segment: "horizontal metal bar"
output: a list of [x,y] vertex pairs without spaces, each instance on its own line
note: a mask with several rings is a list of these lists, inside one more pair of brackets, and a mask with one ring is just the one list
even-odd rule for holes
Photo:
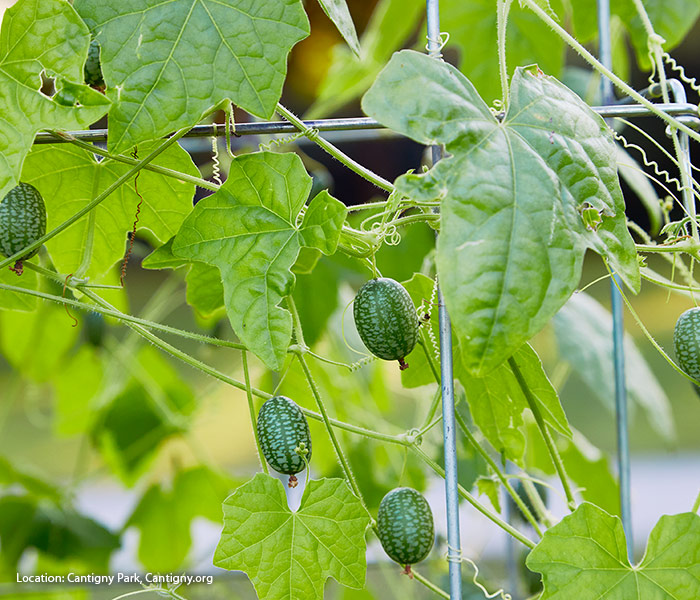
[[[305,121],[306,126],[322,131],[348,131],[381,129],[385,128],[375,120],[367,117],[356,117],[352,118],[325,119]],[[272,122],[255,122],[235,123],[235,136],[292,133],[299,131],[294,125],[285,121],[276,121]],[[194,126],[184,137],[225,137],[227,128],[222,124],[206,124]],[[66,133],[83,141],[92,142],[105,142],[107,138],[107,129],[84,130]],[[35,144],[59,143],[68,141],[63,139],[58,139],[51,134],[46,132],[38,133],[35,139]]]
[[[333,131],[377,130],[385,127],[375,120],[367,117],[356,117],[352,118],[326,119],[303,121],[307,126],[322,132]],[[280,121],[268,122],[236,123],[236,136],[293,133],[298,130],[291,123]],[[692,127],[700,129],[700,117],[697,106],[689,103],[660,103],[655,105],[659,110],[671,116],[680,117],[682,121]],[[623,117],[646,117],[655,115],[647,107],[637,104],[628,105],[617,104],[604,106],[595,106],[591,108],[604,118]],[[198,137],[225,136],[225,125],[221,124],[196,125],[185,137]],[[107,129],[96,129],[79,131],[66,132],[71,136],[86,142],[105,142],[107,138]],[[58,138],[47,132],[40,132],[35,139],[35,144],[65,143],[66,139]]]

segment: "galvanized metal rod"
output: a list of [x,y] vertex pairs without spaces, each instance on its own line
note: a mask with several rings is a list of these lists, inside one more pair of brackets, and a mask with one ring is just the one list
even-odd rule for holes
[[[449,562],[450,600],[462,600],[461,564],[461,549],[459,515],[459,498],[456,445],[456,435],[451,324],[440,287],[438,287],[441,380],[446,503],[448,552],[446,557]],[[439,0],[426,0],[428,49],[429,54],[439,60],[441,48],[439,18]],[[442,158],[442,148],[434,145],[431,149],[433,165]]]
[[[303,122],[308,127],[323,132],[342,131],[381,130],[386,128],[374,119],[366,117],[311,120]],[[273,121],[269,122],[236,123],[236,136],[297,133],[298,129],[287,121]],[[641,105],[620,103],[603,106],[593,106],[592,110],[605,118],[620,117],[626,118],[655,116],[649,109]],[[689,103],[660,103],[655,105],[660,110],[671,116],[675,116],[691,127],[700,130],[700,118],[697,106]],[[195,126],[183,138],[225,137],[225,124],[204,124]],[[68,131],[69,135],[82,141],[96,143],[107,142],[108,129],[96,129],[94,130]],[[34,144],[70,143],[69,139],[57,138],[49,132],[41,132],[36,135]]]
[[[633,560],[633,540],[631,516],[631,479],[629,448],[627,399],[626,391],[622,300],[617,286],[622,284],[619,276],[615,275],[617,283],[611,281],[611,302],[613,325],[613,353],[617,442],[617,461],[619,477],[621,513],[623,526],[625,532],[629,559]],[[610,11],[609,0],[597,0],[599,40],[599,57],[602,64],[612,70],[612,56],[610,34]],[[614,102],[614,96],[612,82],[603,76],[601,83],[602,103],[607,104]]]

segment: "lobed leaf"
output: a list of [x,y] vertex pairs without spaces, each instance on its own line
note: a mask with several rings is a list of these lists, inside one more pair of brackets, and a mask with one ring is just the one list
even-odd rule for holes
[[240,156],[232,162],[228,179],[218,192],[199,202],[192,213],[184,222],[172,245],[174,256],[215,266],[221,271],[227,313],[236,336],[270,368],[280,370],[291,338],[292,322],[290,313],[278,305],[282,299],[293,291],[295,278],[291,270],[302,246],[314,247],[327,254],[334,253],[347,210],[342,204],[323,190],[310,203],[300,224],[298,218],[311,188],[311,181],[298,155],[263,152]]
[[230,570],[242,570],[248,574],[261,600],[300,598],[315,600],[323,599],[323,587],[327,578],[332,577],[345,586],[356,589],[364,587],[366,565],[365,560],[366,544],[364,536],[370,520],[369,515],[342,479],[311,480],[305,489],[298,512],[290,512],[281,481],[259,472],[254,478],[240,488],[224,502],[224,529],[214,557],[214,565]]
[[140,142],[157,139],[175,130],[199,122],[206,111],[228,99],[255,116],[270,118],[280,97],[285,76],[287,55],[295,44],[309,35],[309,24],[300,0],[151,0],[75,0],[75,7],[100,42],[102,68],[109,96],[114,102],[109,121],[109,148],[116,151],[127,149]]
[[[582,100],[555,79],[545,76],[535,67],[516,69],[510,88],[510,104],[502,122],[495,118],[470,82],[452,66],[409,50],[396,53],[362,101],[366,114],[424,144],[445,144],[449,155],[424,175],[404,175],[395,182],[400,193],[417,200],[441,199],[442,224],[438,243],[437,264],[441,285],[467,369],[477,376],[491,371],[542,328],[570,296],[579,281],[584,253],[589,247],[603,256],[635,292],[639,289],[640,279],[634,243],[626,227],[624,204],[617,177],[614,146],[608,127]],[[598,222],[594,227],[582,217],[595,211]]]

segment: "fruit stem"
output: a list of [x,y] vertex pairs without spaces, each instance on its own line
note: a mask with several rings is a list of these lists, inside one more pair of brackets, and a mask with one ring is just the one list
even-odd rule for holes
[[306,137],[318,145],[329,154],[354,172],[378,187],[390,193],[394,191],[394,187],[391,183],[355,161],[341,151],[332,144],[320,136],[317,131],[306,126],[303,121],[296,116],[282,105],[278,102],[276,110],[285,118],[303,132]]
[[521,389],[532,412],[538,427],[544,440],[565,492],[569,509],[573,512],[576,507],[576,503],[563,463],[547,425],[544,421],[538,406],[537,401],[524,378],[514,358],[510,356],[508,363]]
[[539,537],[543,537],[543,533],[536,519],[512,486],[505,474],[499,467],[488,452],[487,452],[470,431],[462,415],[457,411],[455,411],[455,417],[458,425],[469,442],[488,464],[494,472],[525,517],[528,520]]
[[[458,493],[481,513],[516,539],[532,550],[537,544],[531,540],[497,515],[483,505],[471,494],[462,486],[458,484]],[[446,473],[443,468],[423,451],[419,447],[414,445],[412,449],[435,473],[444,478]]]
[[242,365],[244,374],[244,380],[246,388],[246,393],[250,417],[258,456],[262,469],[265,474],[269,474],[269,471],[267,463],[263,458],[263,454],[260,442],[256,419],[254,403],[247,357],[247,351],[243,350],[241,354]]

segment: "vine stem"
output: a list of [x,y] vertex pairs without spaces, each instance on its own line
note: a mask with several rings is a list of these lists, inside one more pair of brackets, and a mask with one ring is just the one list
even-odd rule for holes
[[[516,539],[532,550],[537,544],[528,538],[494,513],[481,504],[476,498],[460,485],[458,485],[459,494],[481,513]],[[441,466],[427,455],[424,451],[414,444],[412,448],[422,461],[426,464],[436,473],[444,478],[446,473]]]
[[[59,138],[67,141],[90,152],[121,163],[131,165],[135,165],[139,164],[139,160],[123,155],[110,153],[106,150],[77,138],[68,133],[56,130],[48,130],[51,134]],[[182,181],[194,184],[201,188],[210,190],[215,192],[219,190],[220,186],[215,183],[171,169],[157,165],[149,164],[145,164],[143,169]]]
[[508,77],[506,55],[506,40],[507,20],[512,0],[499,0],[497,8],[497,34],[498,50],[499,72],[502,91],[503,107],[507,107],[509,94]]
[[[0,270],[12,264],[25,255],[39,248],[46,242],[62,232],[91,211],[123,184],[130,179],[143,168],[189,131],[193,126],[189,126],[178,131],[162,144],[120,177],[98,196],[71,217],[37,240],[4,260],[0,261]],[[218,108],[214,108],[206,113],[203,118],[214,112]]]
[[494,472],[525,517],[529,521],[537,535],[541,538],[543,533],[537,521],[521,498],[513,488],[505,474],[498,466],[489,453],[483,447],[474,436],[469,429],[461,414],[455,410],[455,415],[458,425],[469,442],[488,464]]
[[547,447],[565,492],[569,508],[571,511],[575,510],[576,504],[563,463],[547,425],[543,419],[536,400],[522,374],[514,358],[510,357],[508,360],[509,365],[520,387],[533,414],[539,429]]
[[700,510],[700,492],[699,492],[691,510],[691,512],[696,513]]
[[553,524],[549,515],[547,508],[533,482],[528,477],[520,480],[525,491],[525,492],[539,516],[542,523],[547,527],[551,527]]
[[394,191],[394,186],[388,181],[355,161],[341,151],[332,144],[320,136],[317,131],[306,126],[303,121],[278,102],[276,110],[286,119],[304,133],[306,137],[318,145],[329,154],[354,172],[372,183],[376,186],[390,193]]
[[555,21],[538,5],[537,0],[521,0],[521,4],[529,8],[570,46],[588,63],[597,71],[612,81],[616,87],[645,107],[672,127],[681,130],[695,140],[700,142],[700,134],[681,122],[668,115],[659,109],[597,60],[589,51]]
[[450,600],[450,595],[435,584],[431,582],[418,572],[412,567],[411,572],[414,578],[426,587],[443,598]]
[[269,474],[268,466],[263,454],[258,432],[255,413],[251,383],[246,349],[241,354],[242,365],[244,374],[244,378],[252,429],[253,429],[255,442],[260,463],[265,474]]
[[[315,381],[313,377],[303,352],[297,352],[296,356],[301,366],[315,401],[317,405],[338,460],[347,481],[351,489],[364,506],[365,504],[364,500],[349,463],[341,447],[334,430],[331,425],[325,406]],[[299,345],[306,347],[304,339],[303,332],[297,309],[292,296],[288,296],[286,301],[289,310],[292,316],[295,334]]]

